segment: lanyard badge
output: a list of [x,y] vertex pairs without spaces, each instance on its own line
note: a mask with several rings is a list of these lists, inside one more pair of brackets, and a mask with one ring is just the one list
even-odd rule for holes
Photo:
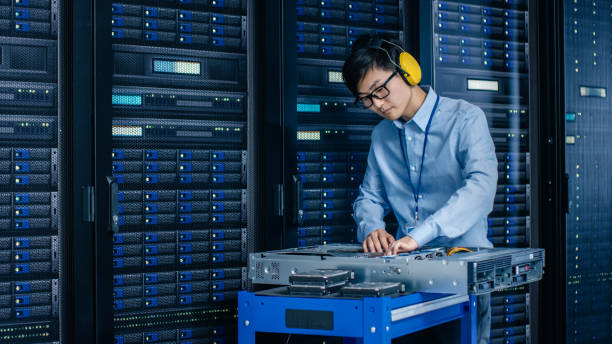
[[404,139],[404,135],[402,129],[398,129],[400,144],[402,151],[402,155],[408,174],[408,179],[411,190],[412,190],[415,202],[415,220],[417,223],[419,219],[418,215],[419,209],[419,197],[421,185],[422,176],[422,172],[424,164],[425,153],[428,137],[429,132],[433,117],[438,105],[439,100],[439,96],[436,94],[436,100],[427,124],[425,132],[423,148],[419,173],[417,185],[415,190],[414,183],[413,185],[411,178],[411,173],[406,152],[405,144]]

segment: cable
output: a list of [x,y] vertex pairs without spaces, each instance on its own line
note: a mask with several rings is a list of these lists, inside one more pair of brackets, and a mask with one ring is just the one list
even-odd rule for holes
[[453,247],[449,249],[447,253],[447,256],[451,256],[451,255],[456,253],[459,252],[473,252],[473,251],[467,248],[463,247]]
[[[395,62],[391,57],[387,49],[384,48],[380,47],[370,47],[372,48],[384,51],[388,57],[389,61],[394,65],[401,70],[403,70],[400,65]],[[381,41],[393,45],[397,47],[404,52],[406,51],[400,46],[394,43],[384,39],[381,39]]]

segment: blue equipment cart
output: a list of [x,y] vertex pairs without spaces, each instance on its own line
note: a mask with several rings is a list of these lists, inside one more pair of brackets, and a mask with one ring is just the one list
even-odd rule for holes
[[398,296],[352,298],[323,296],[322,297],[277,295],[264,291],[255,293],[243,291],[238,294],[238,334],[239,344],[255,344],[255,332],[332,336],[355,338],[365,344],[391,343],[392,339],[461,318],[461,344],[477,343],[477,325],[476,296],[432,293],[414,293]]

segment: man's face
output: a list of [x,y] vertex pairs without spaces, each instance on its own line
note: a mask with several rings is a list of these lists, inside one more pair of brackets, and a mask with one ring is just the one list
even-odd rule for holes
[[[385,70],[378,67],[374,67],[366,73],[364,77],[357,86],[358,96],[362,97],[374,92],[373,95],[383,95],[387,94],[382,100],[375,97],[371,97],[372,101],[372,105],[370,109],[385,119],[396,120],[402,116],[407,109],[412,93],[412,89],[402,80],[400,75],[396,73],[389,81],[388,79],[395,71]],[[385,86],[388,92],[380,87],[388,80]]]

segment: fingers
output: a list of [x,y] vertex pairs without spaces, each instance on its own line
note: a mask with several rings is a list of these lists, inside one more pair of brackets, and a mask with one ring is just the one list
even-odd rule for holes
[[387,250],[385,250],[384,255],[386,256],[391,255],[391,251],[392,251],[393,244],[389,245],[389,246]]
[[397,241],[391,246],[390,251],[390,255],[396,255],[398,251],[398,246],[399,246],[401,242],[399,241]]
[[379,240],[381,244],[382,248],[382,252],[386,251],[387,250],[389,246],[388,237],[384,235],[381,235]]
[[386,244],[386,248],[384,249],[388,249],[395,241],[395,238],[390,234],[385,232],[385,236],[384,240]]
[[373,235],[372,239],[374,243],[375,249],[376,247],[376,252],[383,252],[380,239],[378,235]]
[[362,245],[364,249],[364,252],[383,252],[378,236],[376,232],[372,232],[364,241]]
[[393,253],[394,248],[398,243],[400,241],[396,241],[392,243],[391,243],[388,248],[385,252],[385,255],[392,255]]
[[368,238],[368,246],[369,252],[376,252],[376,248],[375,247],[374,242],[371,236],[369,237]]
[[369,236],[363,241],[364,252],[375,252],[375,247],[373,242],[371,236]]
[[390,246],[394,241],[395,243],[395,239],[392,235],[388,234],[387,237],[388,245]]
[[400,253],[407,252],[411,251],[410,245],[400,240],[395,240],[389,247],[385,254],[388,255],[396,255]]
[[385,250],[385,254],[389,255],[392,251],[392,248],[397,242],[392,235],[391,235],[387,233],[387,234],[383,240],[385,241],[386,245]]
[[391,244],[395,243],[394,237],[388,233],[383,229],[377,229],[369,234],[362,244],[363,252],[385,252],[389,250]]

